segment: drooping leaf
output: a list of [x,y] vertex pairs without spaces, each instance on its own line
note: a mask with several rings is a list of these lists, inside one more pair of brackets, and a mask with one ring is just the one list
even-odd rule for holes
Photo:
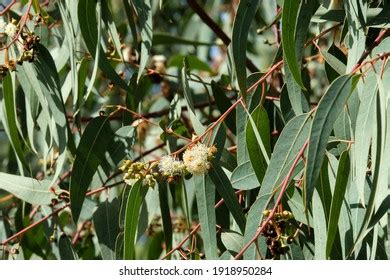
[[125,90],[129,89],[126,84],[119,76],[109,62],[105,55],[100,52],[100,56],[96,57],[96,53],[97,48],[100,48],[101,43],[99,39],[98,32],[98,22],[102,19],[96,17],[96,12],[97,8],[101,10],[101,5],[97,6],[97,2],[93,0],[87,0],[78,2],[78,17],[80,29],[82,35],[88,50],[95,60],[97,60],[100,68],[104,71],[105,75],[117,85]]
[[136,235],[139,222],[139,218],[141,209],[143,202],[148,190],[148,187],[143,185],[141,181],[137,181],[134,185],[130,187],[130,191],[127,198],[124,222],[124,234],[123,255],[123,259],[127,260],[131,260],[135,259],[135,251]]
[[257,10],[257,6],[260,0],[241,0],[237,9],[236,15],[233,26],[232,37],[232,49],[233,57],[237,79],[240,91],[243,96],[247,95],[246,94],[247,85],[246,78],[247,80],[246,63],[246,54],[248,34],[250,29],[250,26]]
[[114,200],[110,202],[107,200],[101,203],[98,207],[93,216],[93,219],[97,237],[99,242],[101,252],[103,260],[115,260],[115,245],[116,239],[119,233],[119,218],[118,220],[119,212],[119,203],[118,199],[114,199]]
[[198,210],[201,229],[201,234],[204,246],[206,258],[210,260],[217,259],[217,250],[216,227],[216,216],[214,207],[215,199],[215,189],[213,184],[209,178],[205,175],[193,175],[191,179],[187,182],[194,185],[197,205]]
[[334,123],[341,112],[352,90],[352,75],[344,75],[335,80],[329,87],[319,103],[312,123],[309,140],[305,178],[306,176],[304,192],[305,190],[305,199],[306,205],[310,202],[313,192],[315,184],[317,180],[328,140],[333,128]]
[[319,6],[317,1],[286,1],[284,5],[282,13],[282,44],[283,52],[286,63],[284,64],[285,76],[287,91],[291,105],[295,115],[299,115],[310,110],[309,104],[303,91],[304,85],[301,75],[301,63],[304,53],[304,46],[310,25],[311,18]]
[[341,209],[346,190],[349,177],[350,165],[350,161],[348,151],[344,151],[340,158],[337,173],[336,181],[332,199],[331,206],[330,215],[328,223],[327,235],[326,244],[326,257],[327,259],[330,255],[334,242],[337,233],[339,217],[340,217]]
[[159,194],[159,198],[161,213],[163,231],[166,250],[166,253],[170,251],[172,247],[172,238],[173,234],[172,225],[171,214],[169,206],[168,195],[168,183],[167,185],[165,181],[164,182],[160,182],[158,188]]
[[226,205],[229,210],[243,233],[245,229],[245,225],[246,221],[244,214],[238,201],[237,197],[234,192],[233,188],[228,178],[222,168],[218,164],[213,164],[213,169],[209,170],[209,175],[221,197],[223,198]]
[[[302,80],[301,73],[296,53],[296,43],[295,34],[303,31],[297,29],[297,21],[300,3],[302,1],[289,0],[285,0],[283,5],[282,20],[282,40],[284,56],[285,60],[292,75],[299,86],[303,89],[305,89],[304,85]],[[301,26],[304,28],[307,26]]]
[[62,260],[78,260],[78,256],[69,238],[65,235],[61,235],[58,246],[61,259]]
[[98,167],[102,161],[111,139],[112,133],[109,121],[106,117],[99,116],[89,122],[83,134],[76,152],[75,163],[74,161],[70,183],[70,192],[71,208],[74,221],[77,222],[81,211],[82,204],[83,204],[86,192]]
[[11,74],[7,74],[3,79],[3,83],[2,90],[3,96],[1,112],[1,117],[3,125],[5,130],[8,135],[10,142],[17,157],[18,161],[20,165],[21,172],[23,173],[23,168],[29,168],[25,159],[25,153],[22,146],[22,142],[20,136],[18,128],[18,123],[16,113],[15,96],[15,92],[13,89]]
[[139,23],[139,27],[141,32],[141,37],[140,58],[140,62],[138,74],[138,80],[139,80],[145,68],[148,61],[152,46],[153,35],[152,16],[153,18],[151,0],[131,0],[134,7],[138,16]]
[[[221,115],[222,114],[228,110],[232,105],[231,101],[229,99],[224,91],[220,86],[219,84],[213,81],[212,80],[211,85],[211,86],[214,98],[217,106],[220,111]],[[225,119],[224,121],[230,130],[235,134],[236,132],[236,122],[235,124],[236,109],[234,109]]]
[[247,147],[249,156],[251,163],[256,175],[259,182],[263,180],[269,161],[270,152],[271,148],[270,137],[270,126],[267,112],[262,106],[258,106],[252,113],[249,119],[246,130],[246,135]]

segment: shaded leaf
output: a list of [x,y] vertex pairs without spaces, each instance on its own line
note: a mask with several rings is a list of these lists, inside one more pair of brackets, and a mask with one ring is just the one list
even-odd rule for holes
[[126,209],[124,221],[124,234],[123,255],[123,259],[128,260],[135,259],[135,250],[136,236],[139,220],[139,216],[141,211],[141,207],[148,190],[148,187],[142,185],[142,181],[138,181],[132,186],[131,186],[129,194],[127,198],[126,205]]
[[70,183],[70,194],[71,208],[74,221],[77,222],[81,211],[82,204],[83,204],[86,192],[98,167],[102,161],[111,139],[112,133],[108,119],[104,117],[97,117],[88,123],[88,124],[83,134],[76,152],[76,156],[74,161]]

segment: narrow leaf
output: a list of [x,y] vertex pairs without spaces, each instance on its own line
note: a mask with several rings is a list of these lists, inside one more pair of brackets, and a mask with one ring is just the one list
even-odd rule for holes
[[311,129],[310,134],[307,158],[305,187],[304,190],[306,207],[311,200],[314,189],[321,167],[328,139],[332,131],[334,123],[341,112],[347,100],[352,89],[352,76],[348,75],[344,75],[335,80],[330,86],[319,102],[316,113],[314,117]]
[[137,181],[131,188],[126,203],[126,207],[124,229],[124,234],[123,257],[126,260],[131,260],[135,259],[135,250],[136,236],[141,208],[142,205],[148,190],[148,187],[142,185],[142,181]]
[[111,128],[108,119],[104,117],[98,117],[89,122],[80,140],[72,170],[72,173],[70,181],[70,194],[71,208],[74,221],[77,223],[81,210],[82,205],[84,201],[85,195],[95,173],[102,160],[110,142],[112,134]]
[[247,79],[246,70],[246,48],[248,39],[248,35],[252,21],[254,18],[259,0],[240,0],[233,26],[232,37],[232,47],[233,57],[237,78],[238,84],[242,95],[245,96],[246,92],[246,77]]
[[348,151],[344,151],[341,156],[339,162],[336,179],[335,188],[333,194],[331,205],[330,215],[328,223],[327,237],[326,244],[326,258],[329,258],[338,229],[338,223],[341,211],[341,207],[343,202],[346,191],[349,176],[350,168],[350,163]]

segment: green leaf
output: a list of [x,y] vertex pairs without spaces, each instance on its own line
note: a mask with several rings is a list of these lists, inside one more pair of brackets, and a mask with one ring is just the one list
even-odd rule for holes
[[221,197],[224,199],[225,204],[231,213],[238,225],[242,232],[244,233],[246,220],[243,212],[236,195],[230,182],[228,178],[223,170],[217,163],[213,163],[213,168],[209,171],[209,175]]
[[0,172],[0,189],[6,190],[8,192],[13,194],[22,200],[32,204],[41,205],[47,205],[51,204],[53,199],[57,199],[57,195],[61,192],[57,185],[52,185],[50,180],[45,180],[39,181],[35,179],[14,175],[4,173]]
[[330,215],[328,223],[327,235],[326,246],[326,259],[328,259],[331,253],[334,242],[337,232],[338,228],[338,224],[342,205],[346,191],[348,181],[349,177],[350,167],[349,151],[344,151],[341,156],[339,162],[337,173],[335,186],[332,199],[331,206]]
[[204,175],[193,175],[189,182],[194,185],[195,189],[195,193],[200,223],[201,229],[201,234],[204,246],[205,255],[208,260],[218,259],[217,250],[216,227],[216,215],[214,207],[215,199],[215,191],[214,186],[208,176]]
[[22,142],[19,135],[18,126],[16,115],[15,94],[13,88],[11,75],[9,72],[3,79],[3,85],[2,90],[3,96],[1,117],[4,129],[8,136],[11,144],[15,153],[20,164],[19,168],[21,173],[23,173],[23,167],[28,169],[28,167],[25,156],[22,146]]
[[239,87],[241,93],[244,97],[246,94],[247,84],[246,80],[247,76],[246,73],[246,52],[248,37],[248,35],[252,21],[254,18],[259,0],[241,0],[237,9],[236,15],[233,26],[232,37],[232,47],[233,59]]
[[172,223],[170,210],[169,206],[168,195],[168,186],[167,184],[164,180],[163,182],[159,182],[158,190],[159,194],[159,198],[161,213],[163,231],[164,235],[165,247],[166,252],[169,252],[172,248]]
[[148,61],[150,53],[152,46],[153,33],[152,18],[153,16],[152,11],[151,0],[131,0],[134,7],[138,16],[139,22],[139,28],[141,32],[141,41],[140,60],[138,74],[138,81],[142,75]]
[[319,103],[313,121],[311,128],[308,148],[306,169],[305,176],[306,179],[304,189],[306,207],[311,200],[314,189],[321,167],[328,139],[333,129],[334,123],[341,112],[352,90],[352,75],[345,75],[338,78],[331,84]]
[[[312,16],[319,6],[317,1],[294,1],[293,5],[299,5],[299,11],[296,18],[289,18],[290,22],[285,22],[283,17],[282,20],[282,45],[286,62],[284,65],[286,86],[287,86],[287,92],[293,109],[296,116],[309,111],[310,109],[309,103],[305,95],[302,91],[302,87],[296,78],[301,79],[301,63],[304,53],[304,47]],[[286,37],[283,28],[284,22],[288,33]],[[286,45],[283,41],[283,39],[287,40],[290,45]],[[286,15],[283,11],[282,16],[288,16],[289,10]],[[291,42],[291,36],[293,36],[293,40]],[[290,5],[290,3],[285,3],[286,5]],[[292,24],[296,25],[293,27],[290,25]]]
[[86,192],[98,167],[102,161],[110,143],[112,134],[111,128],[108,119],[104,117],[97,117],[88,123],[88,124],[80,140],[72,170],[72,173],[70,181],[70,193],[71,209],[74,221],[77,223]]
[[247,146],[249,156],[251,163],[256,175],[259,182],[263,180],[269,161],[269,157],[271,148],[270,137],[270,126],[267,112],[262,106],[258,106],[252,113],[247,124],[246,132],[246,136]]
[[125,90],[129,89],[126,84],[119,76],[109,62],[105,55],[100,55],[96,58],[96,53],[97,48],[100,48],[100,42],[98,34],[98,22],[102,19],[96,17],[96,13],[97,9],[101,9],[100,2],[93,0],[87,0],[83,1],[79,1],[78,6],[78,17],[80,29],[82,35],[86,45],[90,53],[99,64],[99,66],[108,78],[114,83],[119,86]]
[[93,216],[93,220],[96,233],[99,243],[102,256],[103,260],[115,260],[115,244],[117,236],[119,233],[119,203],[118,199],[114,199],[114,200],[110,202],[107,199],[99,205]]
[[231,176],[231,182],[232,186],[234,189],[243,190],[248,190],[253,189],[259,187],[260,184],[250,161],[247,161],[236,167]]
[[[302,79],[301,74],[300,68],[298,63],[298,59],[296,53],[296,42],[295,33],[302,32],[301,30],[297,31],[297,22],[299,7],[301,1],[291,0],[285,0],[283,5],[282,20],[282,41],[283,49],[285,60],[292,75],[299,86],[303,89],[305,89]],[[300,26],[306,28],[309,26]]]
[[[246,128],[248,120],[248,115],[245,109],[241,106],[236,106],[236,124],[237,158],[237,162],[239,165],[249,160],[248,151],[246,145]],[[256,90],[246,96],[246,102],[249,113],[250,113],[257,107],[260,102],[261,94],[261,87],[257,87]],[[254,73],[248,76],[247,81],[248,86],[252,85],[260,79],[263,75],[263,73]]]
[[59,241],[58,246],[61,260],[78,260],[78,256],[69,238],[64,234],[60,237]]
[[135,259],[135,252],[136,234],[138,226],[141,209],[143,202],[148,191],[148,187],[142,185],[142,181],[137,181],[134,185],[130,187],[130,191],[126,203],[126,207],[124,223],[124,234],[123,257],[126,260],[131,260]]

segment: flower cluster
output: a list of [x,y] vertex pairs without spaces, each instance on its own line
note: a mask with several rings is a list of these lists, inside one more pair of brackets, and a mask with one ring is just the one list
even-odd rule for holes
[[120,168],[124,173],[124,179],[125,183],[129,185],[133,185],[136,181],[141,180],[142,180],[143,184],[150,187],[154,187],[156,183],[156,179],[154,178],[158,175],[155,173],[153,173],[153,169],[155,168],[156,164],[154,163],[151,164],[147,163],[137,162],[133,162],[129,160],[126,160]]
[[4,33],[5,34],[12,39],[16,34],[18,32],[18,28],[15,20],[13,20],[7,24],[2,17],[1,19],[0,17],[0,33]]
[[[204,173],[211,168],[211,161],[217,151],[215,146],[208,147],[204,144],[199,142],[188,147],[183,155],[183,160],[179,160],[171,155],[164,156],[157,162],[151,163],[133,162],[127,159],[120,168],[124,173],[124,177],[123,178],[126,184],[133,185],[135,181],[142,180],[144,185],[153,187],[156,183],[156,179],[160,176],[168,178],[168,182],[172,182],[176,178],[180,177],[188,173],[199,175]],[[156,171],[156,167],[159,166]]]
[[187,171],[195,175],[204,174],[211,166],[210,160],[213,158],[216,151],[216,146],[208,147],[202,143],[198,143],[191,146],[184,152],[183,157],[183,161]]
[[159,170],[163,176],[170,177],[180,176],[184,174],[185,170],[185,166],[182,161],[178,160],[173,157],[169,155],[167,155],[160,159],[159,164]]

